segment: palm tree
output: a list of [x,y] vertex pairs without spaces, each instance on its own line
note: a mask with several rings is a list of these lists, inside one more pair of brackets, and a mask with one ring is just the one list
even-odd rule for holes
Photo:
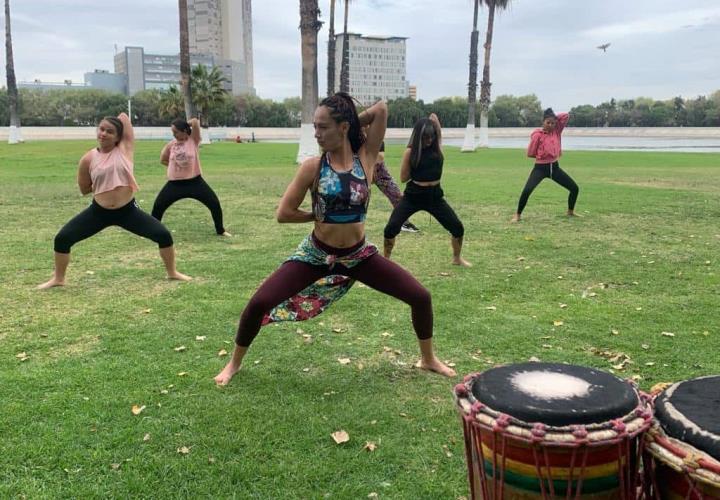
[[193,106],[197,111],[197,115],[202,127],[203,143],[209,143],[210,141],[207,119],[208,113],[211,107],[223,101],[227,93],[224,87],[226,80],[221,71],[217,66],[213,66],[209,72],[205,65],[200,64],[194,67],[191,72],[191,83],[193,90]]
[[171,85],[168,90],[161,93],[159,104],[159,108],[160,114],[167,118],[174,119],[181,115],[184,111],[184,101],[182,93],[176,85]]
[[297,159],[298,163],[310,156],[316,156],[318,152],[317,144],[314,138],[313,115],[318,103],[317,36],[317,34],[322,25],[318,18],[320,11],[318,7],[318,0],[299,0],[300,16],[301,46],[302,68],[302,98],[301,135]]
[[488,20],[486,40],[485,44],[483,76],[481,86],[480,106],[481,110],[480,121],[480,147],[488,147],[488,114],[490,106],[490,58],[495,11],[496,7],[505,10],[509,5],[512,0],[482,0],[484,4],[488,7]]
[[5,0],[5,12],[6,58],[6,66],[7,88],[8,99],[10,119],[10,130],[8,140],[8,144],[16,144],[22,140],[18,110],[18,94],[14,68],[11,31],[10,10],[9,0]]
[[193,108],[193,103],[190,76],[191,71],[190,64],[189,37],[187,0],[178,0],[179,16],[180,52],[181,87],[184,100],[184,108],[187,121],[196,115]]
[[474,151],[476,147],[475,138],[476,91],[477,87],[478,51],[478,42],[479,34],[477,30],[477,24],[479,4],[480,0],[473,0],[474,7],[473,24],[473,30],[471,33],[471,41],[469,61],[468,105],[468,118],[463,145],[460,151],[467,152]]
[[328,41],[328,48],[327,81],[327,96],[330,96],[334,94],[335,84],[335,78],[336,68],[335,64],[336,50],[336,38],[334,28],[335,0],[330,0],[330,19]]
[[344,0],[344,31],[342,47],[342,58],[340,78],[340,91],[345,92],[349,92],[349,51],[348,28],[348,22],[349,6],[350,0]]

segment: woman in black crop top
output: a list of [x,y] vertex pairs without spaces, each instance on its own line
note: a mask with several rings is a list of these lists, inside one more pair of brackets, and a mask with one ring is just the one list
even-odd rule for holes
[[[291,320],[298,321],[314,317],[347,292],[354,279],[410,305],[412,321],[421,352],[420,367],[449,377],[457,374],[435,356],[433,348],[433,315],[431,295],[411,274],[397,264],[381,256],[376,247],[365,240],[364,222],[370,185],[373,181],[375,160],[384,137],[387,119],[387,105],[380,101],[358,115],[352,98],[343,92],[322,100],[315,112],[313,121],[317,142],[323,152],[321,157],[307,158],[297,171],[279,203],[276,217],[280,223],[313,223],[313,231],[283,264],[261,284],[243,311],[235,340],[235,347],[232,358],[215,378],[217,385],[226,385],[237,372],[250,345],[262,326],[270,322]],[[312,211],[300,208],[309,190],[313,200]],[[362,133],[361,126],[368,126],[367,136]]]
[[409,143],[402,160],[400,180],[407,183],[403,198],[393,211],[384,231],[384,256],[390,258],[398,234],[404,221],[418,211],[424,210],[430,213],[451,235],[451,244],[453,253],[452,264],[470,268],[470,263],[461,256],[464,231],[463,225],[453,210],[445,200],[443,191],[440,185],[444,159],[441,149],[441,127],[437,116],[433,113],[427,118],[422,118],[416,122]]

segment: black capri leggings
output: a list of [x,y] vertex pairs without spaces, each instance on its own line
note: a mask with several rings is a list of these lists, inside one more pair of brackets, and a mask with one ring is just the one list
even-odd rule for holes
[[519,200],[517,211],[518,215],[523,211],[531,194],[543,179],[550,178],[557,183],[569,191],[568,202],[568,209],[573,211],[579,192],[579,187],[571,177],[564,171],[560,167],[558,161],[551,164],[536,164],[530,174]]
[[161,249],[173,246],[173,239],[167,228],[154,218],[140,209],[134,199],[124,206],[117,209],[107,209],[102,207],[93,199],[92,204],[66,223],[56,236],[54,242],[54,250],[59,253],[68,254],[74,244],[90,237],[108,227],[116,225],[133,233],[156,242]]
[[464,226],[453,210],[445,200],[443,191],[440,185],[432,186],[419,186],[411,181],[407,184],[403,197],[394,209],[384,230],[384,238],[389,239],[395,238],[401,230],[401,225],[415,213],[421,210],[428,211],[455,239],[464,236]]
[[179,200],[187,198],[195,199],[207,207],[211,213],[215,227],[216,234],[220,235],[225,232],[222,210],[218,197],[212,189],[204,180],[200,175],[191,179],[173,180],[167,182],[158,195],[154,203],[152,211],[152,216],[160,222],[166,210],[174,203]]

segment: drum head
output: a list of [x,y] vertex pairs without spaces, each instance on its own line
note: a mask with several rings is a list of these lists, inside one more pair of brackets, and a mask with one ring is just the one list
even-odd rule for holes
[[476,399],[493,409],[529,423],[538,422],[553,426],[559,426],[600,423],[625,416],[634,410],[639,404],[639,397],[631,384],[605,372],[585,367],[553,363],[539,363],[531,362],[498,367],[479,374],[473,382],[472,392]]
[[667,434],[672,437],[689,444],[720,461],[720,394],[720,376],[709,376],[676,383],[660,394],[655,401],[655,407],[656,417]]

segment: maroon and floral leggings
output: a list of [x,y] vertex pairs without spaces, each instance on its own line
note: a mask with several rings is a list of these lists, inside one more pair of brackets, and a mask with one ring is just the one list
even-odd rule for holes
[[[248,347],[259,332],[264,315],[274,307],[298,293],[322,277],[334,274],[344,275],[357,280],[374,289],[398,299],[410,305],[412,322],[416,334],[419,339],[428,339],[432,337],[433,317],[431,294],[407,271],[397,264],[379,254],[375,254],[351,268],[336,263],[331,270],[328,265],[318,266],[298,261],[286,261],[262,283],[248,303],[241,316],[235,342],[238,346]],[[333,248],[315,239],[316,244],[330,255],[342,256],[354,252],[357,247],[343,249]]]

